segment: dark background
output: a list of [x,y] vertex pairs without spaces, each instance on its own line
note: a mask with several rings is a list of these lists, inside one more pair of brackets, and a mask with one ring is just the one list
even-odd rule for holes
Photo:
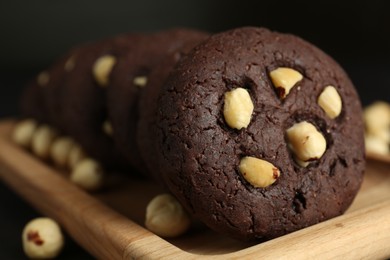
[[[0,118],[17,116],[18,97],[26,80],[30,78],[46,67],[57,57],[75,44],[129,31],[153,31],[174,27],[183,26],[217,32],[240,26],[263,26],[274,30],[296,34],[313,43],[332,56],[343,66],[355,84],[364,106],[378,99],[390,101],[390,18],[388,1],[373,0],[369,1],[253,1],[213,1],[199,0],[183,1],[177,0],[155,1],[148,0],[138,1],[69,0],[65,1],[41,0],[0,0]],[[15,259],[23,258],[20,240],[21,231],[26,222],[39,214],[32,209],[21,200],[0,181],[0,258]],[[85,259],[89,256],[68,239],[68,243],[61,257],[63,259]]]

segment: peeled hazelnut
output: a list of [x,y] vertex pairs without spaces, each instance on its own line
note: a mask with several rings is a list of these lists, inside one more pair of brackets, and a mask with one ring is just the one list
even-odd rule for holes
[[375,138],[379,139],[386,143],[390,144],[390,126],[388,129],[382,128],[378,128],[372,129],[367,131],[367,134],[371,136],[375,136]]
[[40,259],[52,259],[58,256],[62,249],[63,248],[64,240],[61,230],[58,224],[53,220],[49,218],[36,218],[28,223],[25,227],[23,231],[22,236],[23,248],[25,253],[29,258]]
[[78,162],[72,171],[70,176],[70,180],[82,188],[89,191],[96,190],[102,186],[104,177],[104,173],[103,169],[100,164],[96,161],[90,158],[82,159],[79,163]]
[[365,138],[365,147],[367,152],[379,154],[386,155],[390,153],[390,149],[389,144],[382,139],[372,135],[366,135]]
[[372,135],[379,137],[385,141],[390,143],[390,105],[385,102],[379,101],[365,108],[364,113],[364,118],[367,132]]
[[105,134],[109,136],[112,136],[113,134],[113,129],[112,125],[110,121],[106,120],[106,122],[105,120],[102,126],[102,129]]
[[65,63],[64,66],[64,70],[68,72],[72,71],[73,70],[75,66],[76,60],[75,56],[71,56]]
[[42,87],[47,85],[48,84],[50,80],[50,76],[48,72],[44,71],[40,73],[37,77],[37,81],[38,85]]
[[53,142],[57,135],[56,131],[52,128],[46,125],[43,125],[38,127],[33,136],[32,141],[31,147],[34,154],[43,159],[47,159],[49,157],[50,153],[50,149]]
[[323,91],[318,98],[318,103],[319,105],[331,119],[333,119],[337,117],[341,113],[342,107],[342,101],[340,96],[336,89],[332,86],[327,86]]
[[255,187],[259,187],[263,188],[271,185],[279,178],[280,174],[279,169],[272,164],[267,161],[253,157],[248,156],[241,159],[239,166],[239,171],[243,176],[251,185]]
[[33,136],[37,128],[37,123],[35,120],[31,119],[27,119],[22,121],[21,121],[16,124],[13,130],[12,136],[12,140],[17,144],[21,146],[26,148],[30,148]]
[[93,74],[95,79],[100,86],[104,87],[108,85],[109,81],[109,74],[111,73],[112,69],[116,62],[116,58],[114,56],[110,55],[106,55],[97,59],[93,66]]
[[133,84],[139,87],[144,87],[147,83],[147,77],[143,76],[137,76],[139,77],[135,77],[133,81]]
[[299,164],[304,167],[306,166],[301,164],[304,162],[308,162],[317,159],[321,158],[326,150],[326,141],[322,133],[317,130],[315,126],[310,123],[305,121],[298,123],[294,124],[291,128],[287,129],[287,133],[288,145],[294,154],[294,156]]
[[280,98],[284,99],[289,93],[292,88],[300,81],[301,81],[303,77],[302,74],[295,70],[290,68],[284,67],[280,67],[270,72],[270,76],[273,84],[277,91]]
[[240,129],[245,128],[249,125],[254,108],[254,106],[248,91],[243,88],[237,88],[225,93],[224,102],[224,108],[223,112],[226,123],[232,128]]
[[62,137],[55,139],[55,140],[52,145],[50,150],[50,154],[51,158],[55,164],[61,167],[66,167],[69,159],[69,155],[72,147],[75,143],[74,143],[73,139],[72,139],[68,137]]
[[190,218],[181,205],[172,195],[168,194],[161,194],[152,199],[147,206],[146,211],[146,215],[145,226],[151,231],[160,236],[165,237],[176,237],[186,232],[190,225]]
[[70,149],[68,159],[68,166],[71,170],[72,169],[82,160],[86,158],[86,155],[81,146],[77,144],[74,144]]

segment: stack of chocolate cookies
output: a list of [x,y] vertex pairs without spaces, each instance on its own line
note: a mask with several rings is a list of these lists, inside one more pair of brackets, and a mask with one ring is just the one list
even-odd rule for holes
[[127,34],[74,48],[30,83],[22,98],[22,114],[53,126],[78,141],[85,151],[109,169],[132,169],[161,183],[179,200],[186,210],[214,230],[242,240],[271,239],[342,214],[352,202],[361,184],[365,165],[363,127],[359,98],[348,76],[334,60],[314,46],[295,36],[273,32],[263,28],[247,27],[227,31],[210,36],[206,33],[188,29],[176,29],[149,34]]

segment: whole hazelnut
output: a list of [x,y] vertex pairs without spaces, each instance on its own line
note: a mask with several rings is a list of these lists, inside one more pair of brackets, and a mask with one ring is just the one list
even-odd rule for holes
[[92,70],[95,79],[98,84],[102,87],[106,87],[109,83],[109,76],[116,62],[116,58],[114,56],[110,55],[106,55],[97,59],[94,64]]
[[34,154],[39,157],[43,159],[47,159],[48,158],[50,154],[50,150],[51,146],[57,135],[57,132],[51,127],[47,125],[40,125],[34,133],[32,140],[31,148]]
[[63,167],[67,166],[67,162],[69,161],[69,155],[73,145],[75,145],[75,144],[72,138],[63,136],[56,139],[54,141],[51,147],[50,152],[50,156],[53,162],[57,165],[61,167]]
[[288,145],[290,149],[293,153],[295,159],[297,163],[303,167],[306,167],[308,162],[321,158],[324,153],[325,153],[327,145],[326,140],[320,131],[318,131],[314,125],[306,121],[303,121],[295,124],[286,131],[287,133]]
[[47,85],[49,83],[50,79],[50,74],[46,71],[44,71],[40,73],[37,77],[37,82],[39,86],[43,87]]
[[99,189],[103,185],[104,173],[102,166],[96,161],[90,158],[86,158],[77,163],[71,173],[70,178],[71,181],[82,188],[90,191]]
[[188,215],[181,205],[172,195],[168,194],[161,194],[152,199],[147,206],[146,211],[146,215],[145,226],[151,231],[160,236],[165,237],[176,237],[186,232],[190,225],[190,219]]
[[367,134],[374,136],[381,139],[386,143],[390,143],[390,104],[383,101],[377,101],[364,109],[364,117],[366,129]]
[[17,123],[14,128],[12,134],[12,140],[17,144],[25,148],[30,148],[33,137],[38,125],[36,121],[32,119],[26,119]]
[[259,187],[263,188],[271,185],[279,178],[280,174],[279,169],[269,162],[255,157],[245,156],[247,157],[242,158],[239,165],[239,171],[243,176],[251,185],[255,187]]
[[44,217],[34,219],[27,224],[24,229],[22,235],[23,249],[26,255],[31,258],[42,259],[51,259],[57,257],[63,248],[64,240],[61,230],[58,224],[53,220],[49,218],[42,218]]

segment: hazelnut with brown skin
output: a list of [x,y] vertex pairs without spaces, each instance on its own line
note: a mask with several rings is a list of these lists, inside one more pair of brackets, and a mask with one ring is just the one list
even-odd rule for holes
[[43,217],[34,219],[27,224],[24,229],[22,235],[23,249],[25,253],[29,258],[40,259],[51,259],[57,257],[63,248],[64,240],[61,230],[59,226],[53,219]]
[[252,186],[257,187],[265,188],[271,185],[279,178],[280,174],[279,169],[269,162],[255,157],[245,156],[247,157],[242,158],[239,165],[239,171],[243,176]]
[[285,67],[280,67],[270,72],[270,77],[275,88],[278,94],[281,99],[285,99],[289,93],[292,88],[300,81],[303,79],[303,75],[299,72],[293,69]]

